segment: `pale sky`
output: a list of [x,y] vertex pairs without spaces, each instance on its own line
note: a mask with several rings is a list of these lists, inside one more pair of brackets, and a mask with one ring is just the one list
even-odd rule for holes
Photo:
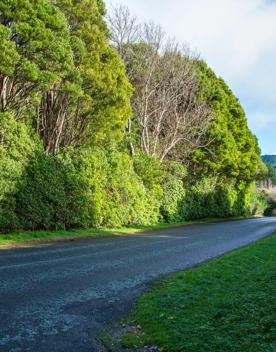
[[276,0],[106,0],[108,10],[110,5],[123,4],[128,6],[132,13],[136,15],[140,21],[151,20],[163,27],[170,37],[174,37],[180,42],[189,44],[192,49],[196,50],[212,69],[227,82],[234,93],[239,99],[247,114],[249,126],[257,137],[263,154],[276,154]]

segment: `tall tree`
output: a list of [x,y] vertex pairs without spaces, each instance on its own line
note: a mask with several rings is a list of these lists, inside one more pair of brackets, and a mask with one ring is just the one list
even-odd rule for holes
[[198,85],[194,63],[187,52],[179,50],[178,45],[170,44],[165,47],[163,52],[159,53],[158,46],[153,47],[151,42],[157,43],[154,37],[153,41],[149,36],[148,42],[143,50],[139,49],[139,55],[142,55],[142,61],[144,65],[141,76],[140,73],[134,80],[136,89],[134,97],[133,104],[135,115],[140,128],[141,138],[141,147],[146,154],[157,157],[162,161],[169,159],[184,161],[193,151],[202,145],[206,132],[209,127],[209,123],[212,117],[207,104],[200,102],[198,98]]
[[69,42],[69,35],[65,18],[61,11],[46,0],[13,0],[9,1],[0,1],[0,108],[1,112],[12,111],[18,119],[24,116],[23,111],[29,108],[33,101],[34,95],[47,89],[62,79],[64,74],[72,64],[72,55]]
[[91,144],[103,141],[107,142],[122,138],[125,124],[130,113],[129,101],[131,92],[130,86],[126,77],[124,68],[117,53],[109,45],[107,28],[103,18],[104,14],[104,6],[102,0],[56,0],[52,2],[61,9],[67,18],[71,44],[73,52],[74,66],[65,79],[44,95],[42,101],[38,116],[38,129],[44,141],[46,152],[58,153],[60,146],[74,146],[87,143]]
[[[195,59],[187,48],[182,48],[171,39],[167,39],[161,27],[152,23],[139,24],[136,18],[131,15],[127,7],[121,6],[114,8],[108,18],[109,27],[112,33],[112,42],[121,56],[126,66],[129,78],[134,88],[132,103],[134,114],[128,123],[127,131],[131,134],[132,125],[138,125],[140,137],[138,141],[138,145],[146,155],[156,157],[163,161],[170,158],[183,161],[192,154],[194,150],[202,145],[203,141],[206,142],[205,135],[212,117],[208,105],[200,100],[196,71]],[[132,152],[134,151],[134,144],[132,140],[130,144]]]
[[199,148],[193,156],[194,172],[202,177],[204,175],[215,175],[223,181],[226,178],[234,178],[239,181],[250,182],[260,175],[263,168],[260,156],[260,151],[256,137],[253,135],[248,126],[245,113],[238,100],[223,80],[217,77],[211,69],[202,61],[198,61],[198,75],[200,79],[200,87],[202,94],[202,99],[206,101],[211,107],[215,117],[208,132],[207,137],[211,142],[207,148]]

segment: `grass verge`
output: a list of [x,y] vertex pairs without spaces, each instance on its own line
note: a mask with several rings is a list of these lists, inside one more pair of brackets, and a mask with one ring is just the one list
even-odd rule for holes
[[256,243],[182,273],[173,274],[158,282],[156,287],[146,293],[138,300],[135,312],[128,321],[128,325],[138,327],[139,334],[128,332],[120,339],[121,347],[128,348],[157,345],[161,351],[176,352],[268,352],[276,351],[276,326],[275,321],[276,303],[276,234]]
[[146,226],[140,225],[118,228],[82,229],[69,230],[47,231],[32,231],[18,232],[6,234],[0,234],[0,248],[18,246],[32,244],[37,242],[46,241],[75,240],[83,238],[107,235],[114,235],[131,234],[140,233],[152,230],[166,228],[176,227],[188,225],[198,223],[203,223],[218,222],[228,220],[235,220],[249,218],[247,217],[235,217],[237,218],[224,219],[212,218],[193,221],[189,221],[178,223],[162,223],[151,225]]
[[69,230],[47,231],[32,231],[18,232],[6,234],[0,234],[0,245],[13,245],[37,241],[48,241],[76,239],[89,237],[102,236],[100,235],[132,234],[137,233],[152,229],[164,228],[172,226],[180,226],[183,224],[156,224],[158,225],[146,226],[137,226],[109,229],[102,228],[98,229],[81,229]]

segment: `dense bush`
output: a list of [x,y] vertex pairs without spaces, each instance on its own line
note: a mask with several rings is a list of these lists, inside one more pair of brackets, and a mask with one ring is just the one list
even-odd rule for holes
[[268,177],[270,178],[273,185],[276,185],[276,167],[270,164],[267,164],[268,172]]
[[185,218],[186,212],[185,195],[184,178],[187,172],[183,165],[179,163],[175,162],[169,162],[164,166],[165,172],[165,176],[162,183],[163,195],[161,201],[161,206],[160,210],[162,218],[165,222],[182,222]]
[[68,149],[63,153],[56,156],[45,154],[39,144],[35,142],[25,124],[17,121],[9,114],[1,114],[1,134],[3,141],[0,147],[0,228],[2,232],[18,229],[65,229],[77,227],[116,227],[133,224],[151,224],[161,222],[173,222],[210,217],[227,217],[262,212],[266,207],[265,199],[258,195],[255,188],[244,183],[236,183],[232,180],[222,183],[215,178],[204,177],[200,180],[193,180],[183,165],[173,161],[162,163],[154,158],[146,156],[138,152],[133,159],[126,151],[96,147],[89,149]]
[[77,226],[81,215],[82,203],[81,195],[85,188],[84,183],[79,179],[72,163],[65,159],[59,157],[47,156],[42,152],[37,152],[25,170],[19,191],[15,194],[16,204],[15,212],[19,226],[24,229],[65,229],[71,227]]
[[27,126],[23,123],[15,120],[12,114],[4,113],[0,113],[0,229],[8,229],[12,222],[16,227],[16,219],[14,209],[16,205],[14,195],[17,191],[22,181],[22,175],[30,157],[35,149],[35,143],[31,138]]
[[[186,168],[181,164],[176,162],[167,162],[162,164],[156,159],[138,153],[133,160],[128,153],[114,149],[106,150],[102,148],[97,148],[81,150],[73,149],[57,156],[47,155],[40,149],[32,150],[32,144],[26,149],[21,149],[10,136],[9,158],[4,152],[4,148],[0,149],[2,153],[1,165],[6,165],[2,168],[1,178],[2,194],[1,203],[1,231],[8,231],[18,229],[66,229],[78,227],[117,227],[135,224],[151,224],[161,222],[180,222],[186,220],[214,217],[228,217],[261,212],[266,207],[266,203],[253,186],[249,187],[242,183],[236,185],[230,182],[223,184],[219,184],[216,178],[206,178],[189,185]],[[14,172],[13,183],[8,176],[9,183],[5,183],[6,173]],[[19,154],[13,153],[12,145],[20,150]],[[18,133],[24,133],[24,129],[14,131],[13,138]],[[21,162],[17,161],[16,156],[20,158]],[[32,157],[27,158],[29,153]]]
[[276,197],[275,192],[271,192],[268,190],[263,190],[261,195],[264,199],[265,198],[266,204],[264,212],[265,217],[266,216],[276,216]]
[[85,181],[87,188],[84,193],[86,214],[86,218],[89,226],[113,226],[113,227],[132,224],[147,224],[157,222],[159,217],[158,210],[152,191],[147,192],[147,189],[139,176],[135,173],[132,159],[127,153],[114,150],[110,150],[106,151],[100,148],[96,148],[92,151],[86,151],[81,154],[79,165],[78,164],[80,175]]
[[[161,186],[157,187],[158,191],[150,188],[151,184],[143,181],[141,177],[134,171],[133,161],[128,154],[114,150],[106,151],[100,148],[94,148],[93,150],[77,151],[70,150],[59,156],[45,155],[42,151],[37,151],[26,167],[17,186],[17,191],[13,193],[13,217],[8,222],[5,228],[9,230],[17,228],[26,229],[65,229],[75,227],[118,227],[124,225],[157,223],[160,219],[160,206],[162,190]],[[158,176],[148,174],[148,181]],[[158,172],[163,175],[161,167]]]
[[264,213],[265,216],[275,216],[276,214],[276,202],[271,202],[265,210]]
[[256,189],[256,185],[254,184],[252,184],[251,189],[251,214],[254,215],[264,215],[266,208],[267,210],[268,205],[267,198],[263,192]]
[[190,220],[193,219],[197,219],[209,217],[220,217],[245,216],[252,214],[259,214],[263,213],[265,207],[266,201],[257,193],[255,185],[253,184],[248,185],[244,183],[233,184],[233,182],[229,181],[223,184],[216,183],[216,181],[212,179],[203,179],[201,182],[197,182],[197,184],[193,185],[187,190],[185,199],[186,209],[185,218]]

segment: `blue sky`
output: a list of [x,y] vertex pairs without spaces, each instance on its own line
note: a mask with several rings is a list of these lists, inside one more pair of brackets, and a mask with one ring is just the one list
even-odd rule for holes
[[122,4],[127,5],[131,11],[142,21],[151,20],[161,25],[170,36],[174,37],[180,42],[189,44],[192,49],[197,51],[213,70],[227,82],[245,109],[250,127],[254,134],[258,137],[260,146],[263,154],[276,154],[276,1],[270,0],[120,0],[107,0],[107,9],[112,5]]

